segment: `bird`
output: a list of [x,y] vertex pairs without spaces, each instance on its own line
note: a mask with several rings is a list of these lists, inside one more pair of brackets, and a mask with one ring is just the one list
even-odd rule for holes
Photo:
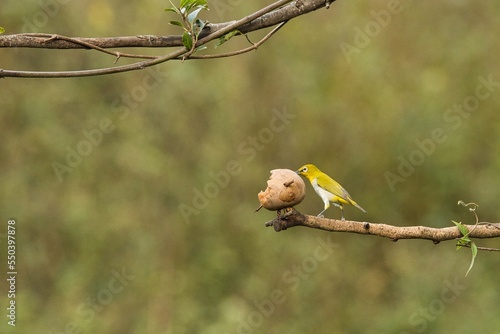
[[345,189],[337,182],[314,165],[312,164],[306,164],[298,169],[296,172],[297,174],[307,178],[309,180],[315,191],[322,199],[324,203],[324,210],[317,215],[320,216],[330,207],[330,202],[341,209],[341,219],[345,220],[344,216],[343,205],[348,204],[353,205],[366,214],[366,210],[356,203]]

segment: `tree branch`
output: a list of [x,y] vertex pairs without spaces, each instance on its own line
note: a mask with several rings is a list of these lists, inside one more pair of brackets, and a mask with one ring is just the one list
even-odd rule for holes
[[[0,36],[0,48],[32,48],[55,49],[83,49],[90,48],[85,44],[89,44],[103,49],[114,48],[131,48],[135,47],[142,48],[154,48],[177,47],[183,46],[180,35],[165,36],[149,35],[124,36],[97,38],[74,37],[70,40],[56,38],[50,39],[51,36],[60,36],[55,34],[23,33],[23,34],[6,35]],[[237,30],[244,34],[270,27],[326,6],[326,0],[294,1],[288,0],[286,1],[278,1],[271,5],[273,7],[277,4],[282,7],[261,15],[251,21],[240,26]],[[237,21],[220,23],[208,23],[200,35],[200,39],[227,27]]]
[[[291,210],[273,220],[266,223],[265,226],[273,226],[276,232],[282,231],[295,226],[301,226],[333,232],[342,232],[372,235],[388,238],[394,241],[401,239],[421,239],[430,240],[437,244],[442,241],[459,239],[463,236],[456,226],[441,228],[435,228],[423,226],[409,226],[403,227],[377,223],[350,221],[345,221],[330,219],[307,215],[304,215],[292,208]],[[477,238],[479,239],[500,237],[500,223],[487,223],[481,222],[476,225],[464,225],[471,232],[467,235],[471,238]],[[486,250],[494,250],[492,249],[483,249]]]
[[[255,49],[268,39],[277,30],[275,30],[258,43],[249,48],[230,53],[226,53],[221,55],[193,56],[191,50],[186,49],[182,43],[181,36],[162,36],[144,35],[106,38],[74,38],[53,34],[20,34],[0,36],[0,47],[17,48],[21,47],[32,48],[59,49],[92,49],[115,56],[117,60],[122,57],[147,59],[131,64],[99,69],[76,71],[55,72],[25,71],[16,71],[0,69],[0,78],[7,77],[51,78],[93,76],[110,74],[143,69],[173,59],[200,59],[233,56]],[[280,24],[296,17],[326,6],[333,1],[321,0],[299,0],[295,1],[287,0],[279,0],[239,20],[217,24],[209,23],[199,36],[197,47],[203,45],[232,31],[237,30],[243,34]],[[154,56],[138,55],[110,51],[106,49],[120,47],[180,47],[178,50],[162,56]]]

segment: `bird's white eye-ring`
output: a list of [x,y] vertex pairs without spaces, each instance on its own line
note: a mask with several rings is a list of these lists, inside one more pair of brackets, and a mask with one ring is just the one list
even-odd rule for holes
[[307,172],[308,170],[307,166],[306,168],[305,166],[302,170],[302,172]]

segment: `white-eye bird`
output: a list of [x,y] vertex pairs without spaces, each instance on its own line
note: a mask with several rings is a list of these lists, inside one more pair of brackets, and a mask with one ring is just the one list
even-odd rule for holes
[[324,210],[317,215],[320,216],[330,207],[330,202],[341,209],[342,220],[344,220],[343,204],[349,204],[356,207],[365,213],[367,213],[361,206],[356,203],[345,189],[338,183],[320,170],[314,164],[306,164],[297,170],[296,173],[307,178],[310,182],[316,192],[322,199],[324,203]]

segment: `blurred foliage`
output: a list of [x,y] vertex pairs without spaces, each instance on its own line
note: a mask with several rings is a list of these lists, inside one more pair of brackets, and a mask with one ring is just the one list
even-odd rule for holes
[[[295,168],[312,162],[344,185],[369,215],[347,207],[346,218],[401,225],[452,226],[452,220],[474,224],[474,217],[456,201],[477,202],[480,221],[498,221],[500,150],[500,87],[496,87],[465,116],[446,112],[457,104],[472,103],[482,78],[500,82],[499,46],[496,34],[500,28],[499,1],[450,0],[432,3],[402,1],[398,11],[377,31],[377,13],[388,8],[387,1],[336,1],[329,10],[320,10],[293,20],[258,51],[232,58],[204,61],[170,62],[148,70],[94,78],[35,80],[5,79],[0,82],[1,169],[2,258],[4,262],[6,221],[15,217],[18,229],[18,321],[15,330],[2,321],[0,332],[51,333],[384,333],[490,332],[499,327],[498,254],[480,253],[469,276],[463,277],[471,259],[467,252],[456,252],[454,242],[435,245],[427,241],[401,241],[296,228],[278,234],[263,226],[275,213],[253,210],[258,206],[257,193],[265,188],[271,168]],[[0,22],[8,34],[33,31],[78,36],[111,36],[178,33],[164,9],[168,1],[141,3],[119,1],[25,2],[7,0],[3,5]],[[114,58],[93,52],[19,49],[1,49],[2,69],[68,70],[112,66]],[[199,15],[212,23],[238,19],[271,1],[220,1],[208,1],[210,10]],[[417,162],[409,176],[389,187],[385,173],[398,174],[400,158]],[[342,42],[355,46],[356,33],[372,27],[367,43],[348,58],[341,48]],[[79,149],[86,154],[58,179],[52,163],[66,164],[68,152]],[[307,197],[297,210],[314,215],[323,205],[309,185]],[[445,139],[424,155],[417,143],[429,143],[435,129],[442,129]],[[241,36],[216,49],[222,51],[249,45]],[[178,208],[182,203],[197,210],[186,218]],[[0,304],[5,313],[8,295],[1,284]],[[198,192],[210,194],[195,208],[193,202]],[[477,245],[498,247],[497,240],[480,240]],[[333,207],[325,216],[338,219],[340,213]],[[228,162],[236,160],[239,169],[228,171]],[[143,50],[157,55],[168,50]],[[282,123],[275,117],[290,114]],[[263,32],[249,36],[256,41]]]

